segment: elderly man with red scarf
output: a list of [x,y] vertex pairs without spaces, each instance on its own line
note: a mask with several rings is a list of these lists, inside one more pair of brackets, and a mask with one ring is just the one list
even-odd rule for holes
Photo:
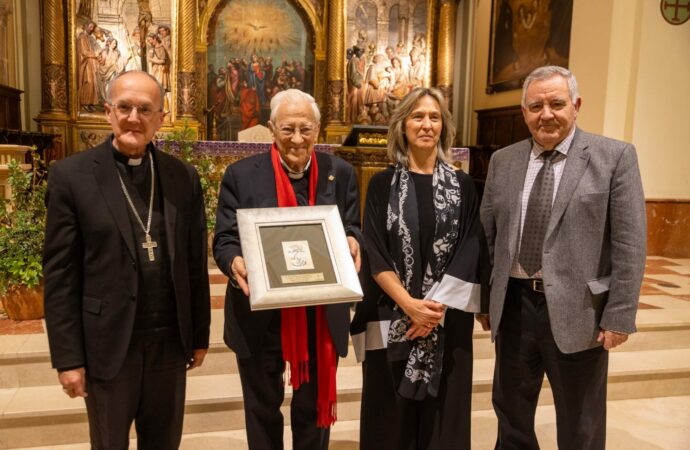
[[214,256],[219,268],[230,278],[226,295],[224,341],[236,353],[243,392],[249,449],[282,449],[284,423],[280,408],[284,398],[284,372],[288,366],[290,373],[289,382],[293,388],[290,413],[294,449],[328,449],[329,429],[336,419],[336,391],[335,378],[337,358],[347,355],[349,322],[349,305],[343,304],[251,312],[248,299],[247,272],[241,250],[236,217],[238,208],[281,207],[337,204],[347,236],[350,252],[358,271],[360,264],[360,233],[359,194],[354,170],[348,163],[333,155],[313,151],[319,132],[320,111],[312,96],[295,89],[289,89],[275,95],[271,101],[271,118],[269,124],[274,142],[271,151],[241,160],[227,167],[221,186],[214,242]]

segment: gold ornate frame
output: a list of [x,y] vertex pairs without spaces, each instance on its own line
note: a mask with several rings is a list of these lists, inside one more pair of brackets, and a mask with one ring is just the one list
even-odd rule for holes
[[[80,114],[77,99],[76,12],[77,0],[43,0],[41,13],[43,32],[41,65],[42,77],[42,111],[36,119],[41,131],[56,134],[63,143],[67,154],[82,150],[111,132],[106,120],[94,114]],[[171,0],[171,27],[175,30],[172,37],[175,55],[171,69],[171,90],[174,103],[160,134],[164,135],[186,124],[197,132],[200,139],[206,136],[203,113],[206,100],[207,45],[206,36],[210,20],[221,0],[209,0],[204,9],[199,11],[198,0]],[[303,14],[312,28],[314,57],[314,94],[323,112],[323,126],[326,142],[339,144],[352,127],[345,121],[346,75],[346,8],[348,0],[289,0]],[[427,36],[428,52],[426,84],[439,87],[451,102],[457,0],[427,0]]]

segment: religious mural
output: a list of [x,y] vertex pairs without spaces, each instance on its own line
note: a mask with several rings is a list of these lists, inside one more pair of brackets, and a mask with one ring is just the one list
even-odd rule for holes
[[362,0],[348,2],[347,27],[348,36],[347,63],[347,117],[350,123],[359,124],[386,125],[393,110],[402,98],[413,88],[428,84],[426,77],[428,56],[427,49],[427,14],[428,2],[424,0],[411,0],[394,2],[382,0]]
[[209,27],[208,39],[207,108],[207,126],[214,140],[237,140],[237,132],[259,124],[266,125],[270,115],[270,100],[276,93],[289,88],[296,88],[313,94],[314,57],[311,45],[313,39],[305,22],[291,2],[272,0],[226,0],[224,7],[217,8],[217,12]]
[[493,0],[492,13],[489,70],[487,84],[487,94],[514,89],[520,89],[526,76],[537,67],[552,64],[568,68],[573,0],[544,0],[537,2],[530,0]]
[[106,89],[109,82],[120,73],[127,70],[146,70],[162,84],[166,92],[164,110],[170,111],[174,54],[172,47],[171,18],[171,0],[78,0],[77,9],[76,51],[77,57],[77,101],[80,113],[103,112],[106,99]]

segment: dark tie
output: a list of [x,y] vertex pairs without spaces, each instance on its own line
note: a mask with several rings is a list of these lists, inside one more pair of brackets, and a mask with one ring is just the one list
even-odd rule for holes
[[554,171],[552,163],[557,152],[556,150],[542,151],[540,156],[544,161],[543,165],[536,177],[530,193],[522,235],[518,261],[528,275],[532,276],[542,268],[542,255],[544,239],[551,211],[555,180]]

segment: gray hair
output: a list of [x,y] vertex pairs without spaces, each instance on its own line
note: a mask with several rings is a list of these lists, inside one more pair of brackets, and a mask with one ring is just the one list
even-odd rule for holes
[[415,89],[405,96],[395,109],[390,118],[387,140],[388,144],[387,156],[394,165],[398,163],[409,168],[408,153],[408,145],[406,136],[405,123],[406,120],[416,107],[420,99],[425,96],[429,96],[438,102],[441,113],[442,121],[441,135],[439,140],[437,158],[447,163],[449,159],[448,152],[453,143],[455,135],[455,126],[450,112],[447,107],[443,94],[438,90],[434,88],[425,88],[421,87]]
[[270,104],[271,111],[270,116],[270,121],[275,124],[275,120],[277,111],[282,104],[288,102],[306,101],[312,108],[316,122],[319,123],[321,116],[318,106],[313,96],[303,91],[296,89],[288,89],[275,94],[272,98]]
[[111,95],[113,87],[117,81],[122,77],[126,76],[129,74],[143,74],[154,82],[155,82],[160,94],[160,106],[161,112],[164,107],[164,103],[165,91],[159,81],[152,75],[147,72],[138,70],[132,70],[130,71],[124,71],[115,76],[112,80],[108,83],[106,93],[106,99],[107,103],[111,104],[112,95]]
[[523,84],[521,103],[522,107],[526,107],[526,92],[529,86],[532,82],[547,79],[556,76],[561,76],[567,81],[569,93],[572,103],[576,103],[579,98],[580,98],[578,84],[576,79],[573,73],[567,69],[559,66],[549,65],[551,66],[543,66],[534,70],[528,75]]

